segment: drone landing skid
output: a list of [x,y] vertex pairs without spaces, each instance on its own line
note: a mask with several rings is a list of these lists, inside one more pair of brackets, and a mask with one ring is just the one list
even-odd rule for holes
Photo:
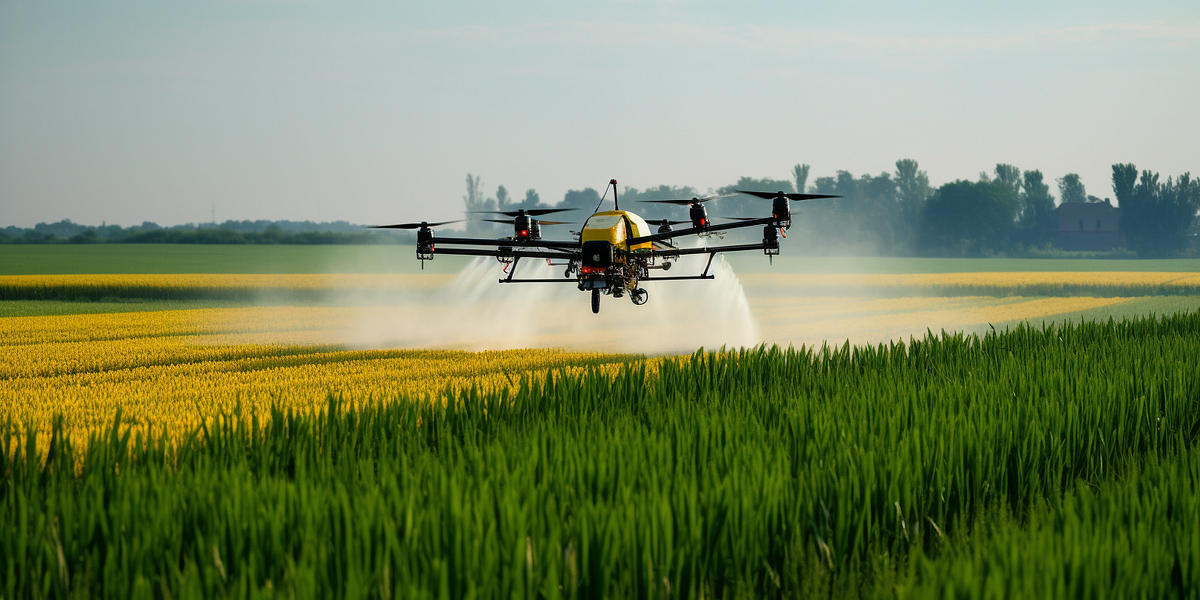
[[667,281],[690,280],[711,280],[715,279],[715,275],[702,275],[688,276],[649,277],[644,277],[639,280],[641,281]]

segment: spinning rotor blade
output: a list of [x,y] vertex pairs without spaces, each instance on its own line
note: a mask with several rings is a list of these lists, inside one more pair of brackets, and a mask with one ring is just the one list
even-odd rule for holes
[[766,199],[773,199],[782,194],[790,200],[794,200],[798,201],[803,200],[827,198],[837,198],[842,197],[837,195],[811,194],[790,193],[778,192],[766,192],[738,190],[738,193],[750,195]]
[[468,212],[475,213],[501,214],[506,216],[515,217],[519,216],[523,210],[525,215],[530,216],[537,216],[567,211],[578,210],[577,208],[551,208],[547,209],[524,209],[513,211],[470,211]]
[[639,202],[650,203],[664,203],[688,206],[712,200],[734,196],[735,194],[726,194],[699,198],[694,197],[691,199],[680,199],[658,200],[644,200]]
[[[540,225],[551,225],[568,224],[572,224],[572,222],[550,221],[539,220],[535,220],[536,223]],[[513,220],[485,219],[479,219],[482,221],[488,222],[508,224],[510,225],[515,224]]]
[[663,226],[664,225],[675,225],[691,223],[691,221],[687,220],[678,220],[659,219],[655,220],[647,220],[647,224]]
[[[723,216],[718,218],[729,220],[742,221],[758,220],[763,217],[729,217]],[[792,215],[793,214],[802,214],[802,211],[793,211]]]
[[454,223],[462,222],[462,220],[455,220],[451,221],[430,223],[425,222],[397,224],[380,226],[371,226],[367,228],[380,229],[419,229],[423,227],[434,227]]

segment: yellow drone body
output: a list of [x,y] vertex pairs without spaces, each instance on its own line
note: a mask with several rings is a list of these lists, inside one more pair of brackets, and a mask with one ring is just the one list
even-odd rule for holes
[[653,248],[653,242],[644,242],[631,247],[626,244],[627,239],[649,235],[653,233],[650,227],[643,218],[631,212],[615,210],[594,213],[586,222],[581,233],[581,242],[598,241],[608,242],[618,249],[627,251],[638,250],[647,250]]

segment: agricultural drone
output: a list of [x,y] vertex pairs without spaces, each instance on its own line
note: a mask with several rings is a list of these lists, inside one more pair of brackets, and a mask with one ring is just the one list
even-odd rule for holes
[[[614,178],[604,192],[612,189],[614,210],[596,212],[588,218],[574,240],[542,240],[541,226],[563,224],[567,222],[540,220],[536,217],[577,209],[520,209],[512,211],[483,211],[509,218],[483,220],[513,225],[513,236],[499,239],[435,237],[433,228],[459,221],[405,223],[372,227],[379,229],[415,229],[417,233],[416,257],[423,263],[436,255],[492,256],[505,265],[506,275],[498,283],[575,283],[580,291],[590,292],[592,313],[599,313],[601,294],[619,298],[627,294],[635,305],[645,305],[650,295],[641,286],[642,282],[715,279],[708,272],[717,253],[760,250],[769,257],[780,253],[779,238],[791,224],[791,201],[839,197],[831,195],[749,191],[736,192],[772,201],[771,216],[758,218],[733,217],[731,223],[713,224],[703,203],[736,194],[700,198],[644,201],[688,206],[689,221],[659,220],[648,222],[633,212],[620,210],[617,194],[617,182]],[[763,237],[759,243],[681,248],[674,243],[675,238],[692,235],[706,238],[718,232],[748,227],[762,227]],[[563,278],[515,278],[516,268],[521,259],[544,259],[565,268]],[[683,255],[709,255],[707,265],[700,274],[679,276],[651,275],[654,270],[665,272]],[[672,225],[690,224],[688,228],[673,230]]]

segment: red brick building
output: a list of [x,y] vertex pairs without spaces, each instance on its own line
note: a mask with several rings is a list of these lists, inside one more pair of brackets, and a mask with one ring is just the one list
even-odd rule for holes
[[1072,251],[1106,251],[1125,246],[1119,227],[1121,209],[1113,206],[1108,200],[1103,202],[1076,202],[1060,204],[1057,209],[1059,224],[1057,240],[1060,248]]

